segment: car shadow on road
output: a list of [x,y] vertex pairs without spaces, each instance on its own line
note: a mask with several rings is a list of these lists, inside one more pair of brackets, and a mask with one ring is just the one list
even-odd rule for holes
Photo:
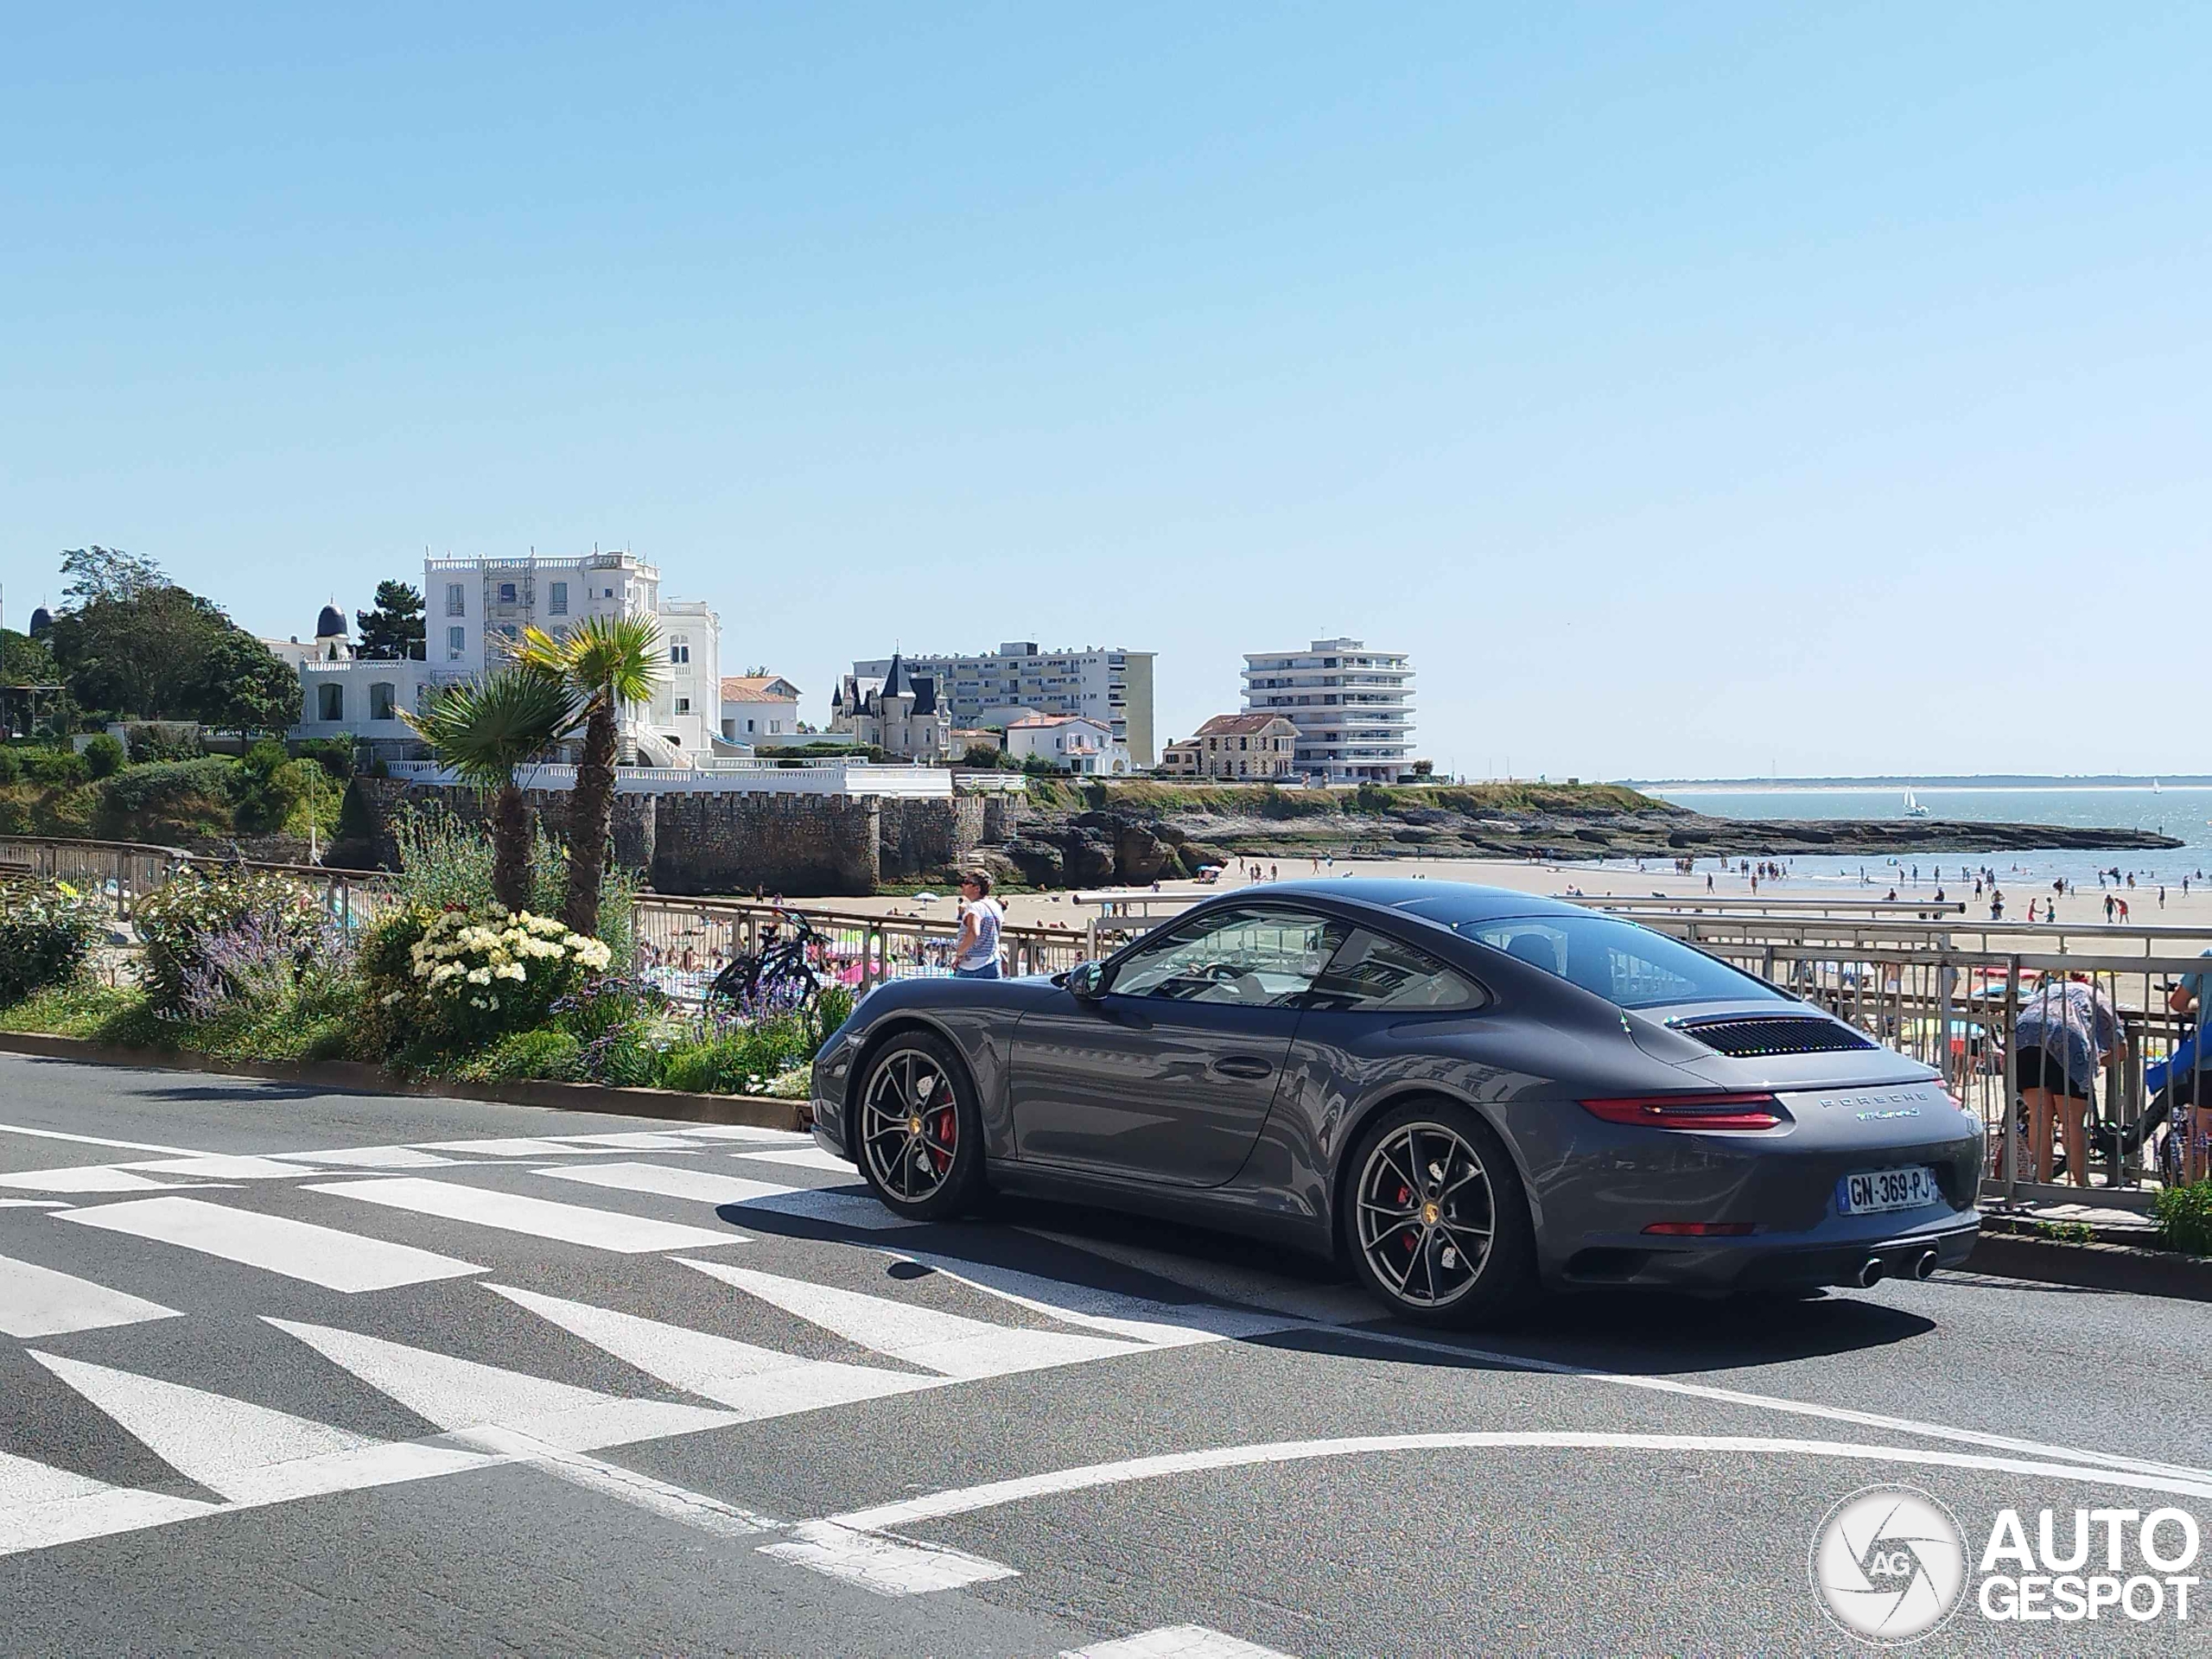
[[[1554,1295],[1500,1326],[1464,1332],[1390,1319],[1379,1310],[1373,1319],[1333,1325],[1326,1334],[1309,1330],[1248,1338],[1280,1345],[1357,1343],[1362,1333],[1420,1339],[1422,1349],[1387,1344],[1391,1357],[1408,1363],[1489,1366],[1502,1357],[1633,1373],[1671,1374],[1745,1368],[1873,1349],[1912,1340],[1937,1328],[1929,1317],[1845,1292],[1769,1293],[1714,1300],[1655,1290],[1599,1288]],[[1074,1243],[1093,1239],[1103,1246],[1187,1259],[1221,1294],[1224,1274],[1274,1281],[1287,1289],[1353,1291],[1352,1281],[1338,1264],[1254,1239],[1119,1212],[1001,1197],[994,1202],[994,1220],[1052,1233]],[[1173,1279],[1172,1263],[1152,1269]],[[1464,1349],[1464,1361],[1440,1350]]]

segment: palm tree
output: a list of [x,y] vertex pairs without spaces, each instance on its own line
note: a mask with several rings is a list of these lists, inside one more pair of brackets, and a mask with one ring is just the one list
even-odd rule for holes
[[590,937],[596,933],[607,849],[611,837],[620,712],[624,704],[649,702],[662,680],[663,671],[658,625],[647,616],[594,617],[557,639],[534,626],[525,628],[512,656],[518,667],[563,684],[582,717],[585,735],[571,801],[569,872],[563,919],[570,931]]
[[408,724],[428,742],[436,760],[469,782],[495,793],[492,819],[493,853],[493,886],[496,901],[511,912],[526,908],[531,896],[530,823],[523,791],[516,780],[516,769],[545,752],[572,723],[572,700],[565,685],[541,673],[517,666],[442,691],[421,715],[404,715]]

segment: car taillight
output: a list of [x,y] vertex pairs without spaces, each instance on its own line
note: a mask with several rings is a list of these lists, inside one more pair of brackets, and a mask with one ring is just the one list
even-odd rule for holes
[[1771,1129],[1788,1121],[1777,1100],[1771,1094],[1712,1092],[1583,1100],[1583,1109],[1608,1122],[1689,1131],[1757,1131]]
[[1641,1230],[1647,1236],[1705,1237],[1709,1236],[1734,1237],[1750,1236],[1757,1230],[1756,1223],[1654,1222]]

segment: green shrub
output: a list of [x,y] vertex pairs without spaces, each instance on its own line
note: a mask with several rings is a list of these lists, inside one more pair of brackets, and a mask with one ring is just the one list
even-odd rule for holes
[[22,776],[22,763],[17,748],[0,741],[0,785],[11,785],[19,781]]
[[82,752],[90,778],[95,780],[108,778],[122,769],[128,762],[128,755],[122,744],[111,734],[102,734],[90,740]]
[[238,763],[223,756],[137,765],[108,779],[100,786],[100,817],[117,838],[168,841],[203,835],[226,835],[235,827],[233,780]]
[[752,1094],[761,1093],[778,1077],[809,1060],[819,1045],[809,1019],[795,1014],[766,1017],[697,1040],[674,1044],[662,1056],[657,1082],[662,1087],[691,1092]]
[[197,727],[186,722],[151,721],[127,725],[129,758],[134,764],[151,764],[183,761],[200,758],[204,753]]
[[354,741],[347,738],[320,738],[302,740],[291,747],[297,759],[316,762],[329,777],[340,782],[350,779],[354,772]]
[[123,1047],[160,1048],[174,1046],[175,1027],[154,1015],[138,988],[106,986],[88,976],[46,988],[12,1006],[0,1006],[0,1030],[38,1033],[90,1039]]
[[569,932],[560,922],[528,912],[510,916],[445,910],[429,917],[410,950],[406,986],[378,998],[448,1047],[474,1047],[545,1023],[555,1004],[576,988],[585,975],[604,971],[610,956],[604,944]]
[[67,884],[55,882],[0,885],[0,1006],[16,1003],[44,988],[67,984],[77,976],[104,929],[105,916],[100,906]]
[[275,874],[192,868],[183,873],[137,904],[133,918],[145,948],[142,975],[150,1006],[164,1015],[181,1012],[188,991],[212,970],[216,946],[251,926],[281,940],[302,963],[327,946],[328,924],[319,904],[304,888]]
[[582,1045],[574,1034],[558,1028],[543,1027],[511,1033],[457,1069],[455,1074],[467,1080],[486,1083],[527,1079],[578,1081],[583,1073]]
[[70,750],[48,747],[31,747],[20,751],[22,776],[25,781],[53,787],[81,784],[89,781],[92,773],[85,758]]
[[2173,1249],[2201,1255],[2212,1255],[2212,1180],[2202,1180],[2164,1190],[2154,1198],[2152,1212],[2163,1243]]

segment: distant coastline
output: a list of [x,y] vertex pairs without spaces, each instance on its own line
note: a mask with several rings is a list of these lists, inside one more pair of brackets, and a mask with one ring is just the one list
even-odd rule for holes
[[2212,774],[2091,774],[2070,775],[1989,774],[1900,774],[1873,776],[1643,779],[1615,779],[1624,786],[1641,791],[1691,788],[1746,792],[1819,790],[1927,789],[2082,791],[2151,788],[2154,784],[2169,788],[2212,788]]

